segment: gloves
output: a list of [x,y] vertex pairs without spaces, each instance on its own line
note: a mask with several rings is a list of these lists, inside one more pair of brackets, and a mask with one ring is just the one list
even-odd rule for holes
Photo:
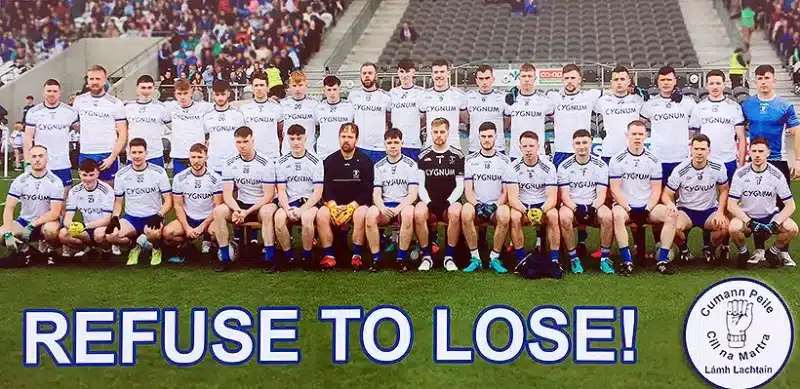
[[631,88],[632,88],[632,92],[630,93],[633,93],[641,97],[645,102],[649,100],[650,96],[648,92],[642,88],[638,87],[639,86],[632,85]]
[[34,226],[30,223],[29,222],[21,234],[22,241],[27,242],[29,241],[32,234],[34,230]]
[[674,103],[679,103],[681,102],[683,97],[682,94],[681,89],[676,86],[673,91],[671,95],[671,101],[676,102]]
[[163,221],[164,219],[162,215],[158,214],[157,214],[148,218],[147,223],[146,221],[146,226],[151,229],[160,229]]
[[528,219],[531,225],[536,226],[540,224],[541,224],[541,220],[543,216],[543,211],[539,208],[531,208],[526,212],[526,216]]
[[85,231],[85,224],[79,221],[73,221],[67,228],[68,232],[71,237],[77,237]]
[[443,200],[445,201],[439,202],[431,201],[427,206],[430,213],[434,215],[441,215],[445,213],[451,204],[447,200]]
[[760,238],[766,241],[773,234],[772,225],[777,223],[766,224],[755,221],[751,219],[748,223],[747,227],[751,230],[755,238]]
[[642,226],[647,223],[649,216],[649,211],[644,207],[640,208],[631,208],[629,215],[630,219],[632,223],[638,226]]
[[579,225],[591,225],[595,219],[596,209],[590,205],[577,205],[575,212],[575,219]]
[[106,228],[105,233],[107,234],[111,234],[116,230],[121,228],[120,226],[119,217],[117,216],[112,216],[112,217],[109,223]]
[[505,101],[507,105],[512,105],[516,102],[516,98],[519,94],[519,90],[518,87],[515,86],[507,93],[505,97]]
[[[341,226],[350,221],[352,217],[354,212],[358,208],[359,204],[354,201],[346,205],[338,206],[335,205],[336,202],[330,201],[326,204],[331,210],[331,218],[335,225]],[[335,208],[331,209],[332,205]]]
[[490,221],[492,215],[496,212],[497,208],[497,204],[478,203],[475,207],[476,212],[476,216],[477,216],[479,220],[486,222]]

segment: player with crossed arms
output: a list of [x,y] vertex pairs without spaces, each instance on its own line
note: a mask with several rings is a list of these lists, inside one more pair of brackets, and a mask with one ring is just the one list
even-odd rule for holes
[[[765,259],[774,267],[785,266],[795,268],[796,264],[789,254],[788,249],[790,242],[798,235],[798,227],[791,217],[795,210],[795,202],[782,172],[774,165],[767,162],[772,148],[765,137],[756,137],[751,142],[749,147],[751,162],[737,169],[732,182],[727,207],[732,216],[729,229],[733,242],[739,250],[738,264],[740,268],[746,267],[746,263],[754,266]],[[766,254],[757,249],[753,256],[749,256],[745,238],[751,234],[765,242],[773,234],[777,234],[776,242]],[[776,212],[775,205],[778,198],[784,205],[780,212]]]
[[201,143],[195,143],[189,150],[189,168],[182,171],[173,177],[173,203],[176,218],[165,227],[163,233],[165,242],[178,248],[175,256],[169,258],[168,261],[174,263],[182,263],[186,255],[186,250],[191,242],[199,238],[204,238],[201,250],[202,253],[209,253],[211,246],[211,242],[205,238],[211,238],[214,232],[210,228],[213,219],[213,209],[223,203],[222,196],[222,177],[207,168],[207,147]]
[[[724,165],[708,159],[711,148],[711,141],[705,134],[694,136],[691,142],[691,157],[677,166],[669,178],[665,189],[662,195],[662,201],[667,207],[669,213],[678,215],[676,228],[677,236],[681,250],[681,261],[690,261],[686,241],[686,234],[695,226],[711,233],[711,245],[703,244],[703,255],[707,263],[715,260],[714,248],[722,245],[721,250],[725,263],[728,257],[728,249],[727,244],[723,245],[728,232],[728,219],[725,214],[729,189],[727,175]],[[679,196],[676,203],[675,198],[676,192]]]
[[374,173],[373,205],[366,214],[366,236],[373,258],[373,263],[369,270],[375,272],[381,270],[380,234],[378,229],[396,221],[400,222],[399,248],[397,252],[397,260],[403,273],[408,270],[406,259],[413,233],[414,213],[414,203],[417,199],[419,186],[418,185],[419,175],[417,166],[414,160],[402,154],[403,134],[399,129],[394,128],[387,131],[384,136],[384,144],[387,156],[375,164]]
[[558,179],[561,204],[559,215],[562,236],[570,259],[572,273],[579,274],[584,271],[576,250],[574,227],[579,226],[600,226],[600,235],[601,251],[600,270],[607,274],[614,273],[613,265],[609,258],[611,245],[613,241],[613,222],[611,210],[605,205],[608,187],[608,166],[599,158],[591,155],[590,151],[592,139],[591,134],[588,130],[578,130],[573,135],[573,149],[575,154],[564,161],[558,168]]
[[276,161],[276,178],[279,207],[275,213],[274,224],[277,240],[287,259],[295,258],[292,253],[291,229],[293,225],[301,224],[303,253],[302,258],[302,268],[311,268],[313,243],[315,231],[315,222],[319,203],[322,198],[324,174],[323,161],[306,148],[306,131],[300,124],[293,124],[286,133],[291,150]]
[[[77,256],[84,256],[91,247],[100,247],[106,245],[105,228],[110,222],[115,200],[114,188],[99,179],[99,168],[97,162],[91,159],[86,159],[79,166],[80,183],[69,191],[66,203],[66,210],[63,221],[64,226],[59,233],[59,239],[65,246],[79,251],[74,254]],[[80,212],[83,221],[74,221],[76,212]]]
[[483,268],[478,248],[478,238],[476,225],[483,224],[495,224],[493,248],[490,254],[489,267],[498,273],[507,273],[500,260],[500,253],[507,237],[510,219],[510,212],[508,203],[508,186],[516,184],[509,159],[506,155],[496,150],[496,144],[497,128],[493,122],[484,122],[478,129],[479,133],[481,150],[472,154],[466,159],[464,178],[464,192],[466,201],[462,207],[461,214],[462,227],[471,256],[470,264],[463,271],[470,272]]

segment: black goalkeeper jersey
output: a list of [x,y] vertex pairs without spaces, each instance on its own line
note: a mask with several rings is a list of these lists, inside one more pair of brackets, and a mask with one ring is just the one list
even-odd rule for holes
[[430,197],[431,202],[442,202],[446,201],[456,187],[456,177],[464,175],[465,158],[461,150],[455,147],[451,146],[445,151],[440,153],[433,150],[433,146],[429,146],[421,151],[418,158],[418,168],[425,173],[425,188]]

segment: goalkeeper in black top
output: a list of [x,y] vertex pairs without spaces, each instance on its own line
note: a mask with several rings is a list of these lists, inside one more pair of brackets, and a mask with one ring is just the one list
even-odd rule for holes
[[464,182],[464,156],[460,149],[447,143],[450,131],[450,123],[445,118],[437,118],[432,121],[430,131],[432,139],[432,145],[426,148],[420,153],[417,164],[420,171],[419,192],[420,202],[416,204],[415,215],[415,230],[418,240],[423,252],[423,257],[418,271],[429,271],[432,266],[432,249],[429,241],[428,224],[447,223],[447,247],[445,251],[444,266],[446,270],[451,271],[459,270],[452,257],[461,232],[461,224],[460,215],[462,206],[458,201],[463,194]]
[[327,157],[324,161],[323,200],[324,206],[320,207],[316,217],[317,231],[324,256],[319,265],[325,270],[335,267],[336,263],[332,246],[334,238],[332,225],[341,230],[352,223],[353,254],[350,265],[356,270],[364,266],[361,255],[365,239],[365,223],[367,211],[372,204],[372,198],[374,178],[374,170],[372,161],[364,152],[356,147],[359,137],[359,127],[353,123],[343,123],[339,130],[339,139],[340,149]]

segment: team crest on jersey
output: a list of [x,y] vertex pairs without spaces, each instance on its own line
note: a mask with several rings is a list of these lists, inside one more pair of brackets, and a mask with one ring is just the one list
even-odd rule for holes
[[397,174],[396,173],[397,166],[396,168],[396,166],[392,166],[391,173],[393,175]]
[[716,112],[715,113],[719,111],[719,107],[715,105],[712,108],[712,112]]
[[225,116],[224,114],[220,114],[219,116],[219,120],[221,121],[225,121]]
[[366,101],[371,101],[371,95],[367,94],[369,95],[366,95]]
[[360,171],[358,170],[353,170],[353,178],[355,179],[359,179],[360,177]]
[[295,170],[297,171],[301,171],[302,169],[302,165],[299,163],[295,163]]
[[337,107],[335,105],[331,105],[333,106],[330,106],[330,111],[331,113],[335,112]]
[[261,112],[263,112],[264,107],[262,106],[264,105],[258,105],[257,108],[258,106],[258,111]]
[[144,181],[144,176],[142,175],[138,175],[137,178],[137,183],[143,183]]
[[530,100],[526,99],[524,101],[524,105],[527,106],[531,105],[530,104]]
[[406,99],[408,95],[408,92],[403,92],[401,98],[402,99]]
[[667,102],[669,103],[666,103],[666,108],[671,108],[671,104],[672,106],[671,102]]
[[625,101],[622,99],[617,99],[617,105],[624,105]]
[[194,188],[198,189],[202,187],[201,186],[202,182],[199,180],[195,180],[194,184]]
[[145,113],[146,109],[146,107],[144,106],[140,106],[138,110],[139,113],[141,114]]
[[489,162],[485,162],[484,165],[485,169],[488,169],[486,170],[490,169],[491,165],[491,163]]
[[697,173],[697,178],[699,181],[703,179],[703,175],[704,174],[700,173],[698,175]]
[[486,97],[482,97],[481,101],[482,99],[482,102],[486,102]]
[[582,174],[585,178],[587,170],[586,168],[582,168],[581,170],[582,172]]
[[768,109],[768,103],[763,103],[763,101],[760,105],[760,113],[766,113]]
[[438,96],[438,98],[440,102],[443,101],[443,96],[439,95],[441,96]]
[[92,203],[94,203],[94,196],[90,195],[88,196],[87,197],[87,202],[91,204]]
[[449,162],[450,164],[454,164],[455,162],[455,157],[451,155],[449,158]]

